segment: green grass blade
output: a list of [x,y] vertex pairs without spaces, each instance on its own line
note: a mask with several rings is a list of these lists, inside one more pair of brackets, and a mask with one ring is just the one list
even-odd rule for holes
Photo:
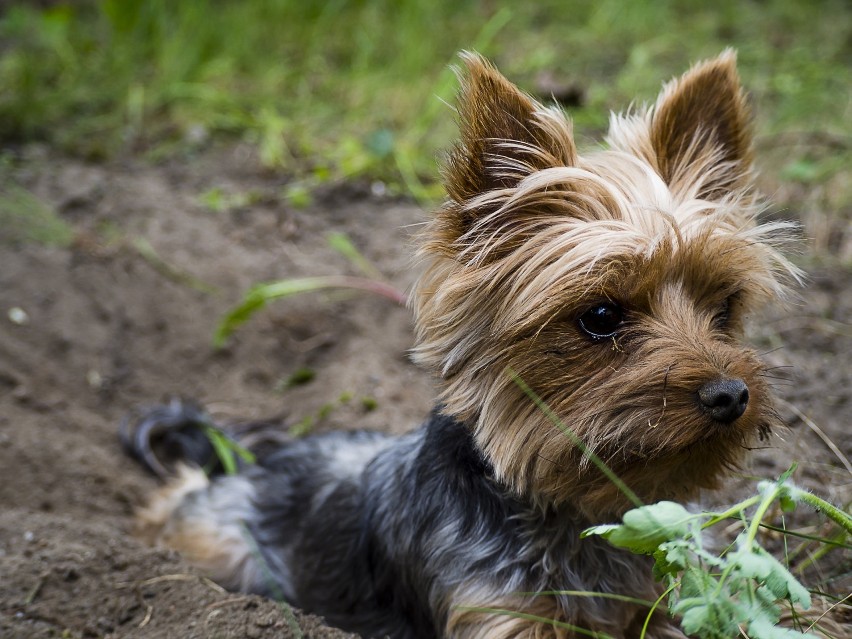
[[609,467],[606,463],[590,450],[585,444],[524,381],[514,370],[508,369],[508,374],[519,387],[536,405],[555,426],[561,430],[582,453],[633,503],[637,507],[641,507],[643,503],[636,493],[625,484]]
[[217,457],[221,463],[226,474],[231,475],[236,474],[238,470],[235,455],[240,457],[244,461],[250,464],[255,463],[255,457],[253,453],[230,438],[217,428],[211,425],[203,425],[204,432],[213,447]]
[[216,348],[221,348],[231,334],[270,301],[304,293],[330,289],[346,289],[366,291],[389,299],[400,305],[406,304],[406,296],[390,285],[370,279],[346,276],[321,276],[317,277],[288,279],[256,286],[249,290],[242,302],[226,314],[219,324],[214,334],[213,343]]
[[205,282],[185,271],[172,265],[160,256],[148,240],[142,237],[136,237],[131,240],[131,245],[138,253],[143,258],[158,272],[165,277],[177,283],[206,294],[214,294],[219,291],[216,287]]
[[0,183],[0,245],[26,244],[30,243],[47,246],[68,247],[74,239],[74,229],[49,206],[27,190],[16,186],[5,187]]
[[381,280],[382,276],[378,269],[372,265],[354,245],[350,239],[346,234],[339,232],[332,232],[327,235],[327,241],[330,247],[335,250],[346,258],[367,277],[372,279]]

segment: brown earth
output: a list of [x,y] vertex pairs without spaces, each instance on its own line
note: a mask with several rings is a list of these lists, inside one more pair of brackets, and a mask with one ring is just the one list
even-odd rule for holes
[[[307,295],[272,304],[238,332],[224,351],[211,348],[211,336],[219,318],[255,283],[288,277],[356,272],[350,262],[328,246],[327,232],[343,231],[391,283],[403,290],[413,282],[409,238],[425,214],[414,204],[380,195],[365,185],[342,185],[321,191],[307,208],[293,208],[281,197],[283,178],[260,172],[249,152],[241,147],[157,166],[135,162],[89,165],[31,147],[16,154],[8,169],[12,180],[30,191],[73,226],[75,239],[69,247],[59,248],[0,238],[0,390],[0,637],[291,637],[349,637],[276,602],[222,591],[165,550],[147,548],[130,537],[133,509],[157,482],[121,452],[115,427],[129,408],[175,395],[198,398],[221,420],[278,416],[293,424],[313,415],[316,430],[361,427],[402,432],[416,425],[431,407],[432,380],[407,360],[412,339],[409,312],[384,299],[365,295]],[[753,475],[774,478],[798,460],[797,481],[845,508],[852,500],[852,470],[844,466],[852,454],[850,359],[852,355],[852,271],[834,262],[811,268],[802,301],[786,312],[775,311],[758,322],[751,337],[781,374],[777,388],[789,429],[754,454]],[[849,590],[850,556],[836,550],[805,573],[811,585],[839,594]],[[198,198],[215,187],[241,201],[221,212],[209,211]],[[753,487],[753,481],[740,477],[711,499],[726,504]],[[829,530],[814,513],[800,512],[791,520],[818,535]],[[287,389],[285,380],[304,367],[316,372],[313,382]]]

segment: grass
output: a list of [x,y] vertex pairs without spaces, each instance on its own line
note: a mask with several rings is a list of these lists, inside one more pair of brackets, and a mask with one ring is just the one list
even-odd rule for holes
[[252,143],[263,165],[318,181],[355,176],[377,177],[424,198],[434,197],[435,157],[454,135],[451,111],[442,101],[451,101],[456,82],[448,68],[461,48],[478,48],[528,91],[546,90],[537,79],[544,71],[577,89],[581,104],[571,109],[582,137],[595,135],[605,128],[607,110],[622,108],[638,95],[651,100],[663,79],[683,71],[686,64],[732,45],[739,49],[744,78],[761,110],[757,129],[765,144],[783,144],[785,178],[809,184],[829,184],[839,174],[846,175],[840,208],[852,205],[848,175],[852,113],[852,8],[843,0],[808,3],[792,0],[722,1],[700,6],[687,0],[645,2],[549,0],[533,3],[410,0],[334,1],[319,3],[284,0],[223,3],[212,0],[104,0],[7,8],[0,18],[0,140],[8,143],[39,139],[85,157],[98,158],[141,152],[153,158],[187,153],[224,138]]
[[74,241],[74,229],[57,214],[55,210],[25,189],[0,181],[0,233],[0,246],[31,243],[49,246],[67,247]]

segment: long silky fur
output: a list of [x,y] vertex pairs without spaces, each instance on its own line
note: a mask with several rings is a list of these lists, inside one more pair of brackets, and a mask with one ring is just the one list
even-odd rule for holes
[[[753,190],[747,105],[736,73],[734,53],[728,51],[666,85],[656,104],[636,113],[612,116],[607,149],[580,156],[574,148],[569,121],[557,110],[545,107],[494,77],[495,68],[471,54],[458,114],[464,134],[445,171],[449,193],[469,195],[449,199],[422,235],[420,254],[427,265],[413,295],[418,341],[414,359],[437,372],[443,384],[440,399],[446,412],[470,424],[500,479],[519,493],[547,503],[569,502],[591,516],[610,517],[629,503],[513,381],[512,370],[550,406],[572,432],[638,489],[643,499],[690,498],[701,488],[714,487],[723,471],[736,465],[756,434],[768,432],[776,420],[757,355],[737,342],[743,318],[765,302],[781,298],[799,273],[780,251],[793,234],[788,223],[758,224],[763,202]],[[706,448],[708,424],[687,395],[705,379],[726,375],[746,379],[753,399],[747,414]],[[598,301],[616,300],[630,311],[629,328],[611,345],[590,344],[576,329],[576,318]],[[492,128],[476,119],[490,114],[494,104],[512,104],[513,118]],[[731,319],[725,332],[713,327],[714,309],[731,299]],[[469,165],[486,174],[476,182],[493,188],[477,193],[470,182]]]
[[[617,519],[632,503],[590,460],[590,450],[644,501],[688,498],[718,482],[778,422],[758,354],[741,343],[742,323],[759,305],[781,297],[799,272],[781,254],[792,230],[784,224],[759,224],[762,202],[754,191],[748,109],[730,50],[667,84],[654,105],[612,119],[606,148],[582,155],[575,146],[571,123],[560,110],[536,103],[476,54],[465,54],[459,105],[460,140],[443,167],[448,199],[421,236],[419,254],[426,265],[411,298],[416,320],[415,360],[434,372],[442,384],[437,408],[420,428],[400,438],[376,433],[332,433],[290,441],[250,430],[232,435],[257,453],[258,463],[230,476],[205,477],[197,470],[185,470],[140,513],[144,535],[180,550],[228,587],[275,595],[363,636],[403,639],[573,639],[594,632],[620,639],[639,637],[649,610],[629,598],[653,601],[660,595],[646,558],[613,548],[599,538],[579,539],[589,524]],[[150,452],[174,441],[182,452],[198,451],[199,411],[189,404],[173,403],[168,410],[141,415],[125,428],[124,442],[153,468],[165,468]],[[703,404],[698,390],[718,379],[738,379],[749,391],[742,413],[720,421]],[[624,321],[608,338],[595,337],[583,328],[583,314],[603,304],[618,305]],[[675,625],[657,610],[647,627],[648,639],[684,638]],[[519,378],[553,413],[542,411],[518,382]],[[571,592],[614,594],[622,597],[577,596]]]

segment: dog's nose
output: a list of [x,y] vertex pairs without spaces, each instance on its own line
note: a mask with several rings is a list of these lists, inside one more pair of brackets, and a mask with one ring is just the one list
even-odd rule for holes
[[699,388],[698,395],[702,406],[714,420],[728,424],[733,422],[745,412],[749,398],[748,388],[743,380],[736,378],[721,378],[706,383]]

